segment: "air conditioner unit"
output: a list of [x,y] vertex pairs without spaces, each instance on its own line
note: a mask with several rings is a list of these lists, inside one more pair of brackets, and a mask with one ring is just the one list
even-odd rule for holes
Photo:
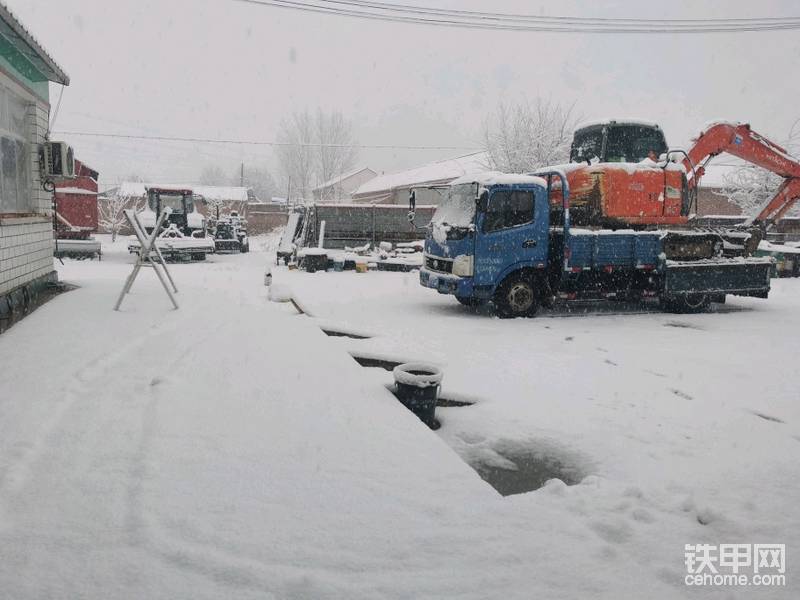
[[59,142],[47,141],[42,146],[42,159],[41,163],[43,174],[45,179],[60,179],[75,178],[74,149],[64,142]]

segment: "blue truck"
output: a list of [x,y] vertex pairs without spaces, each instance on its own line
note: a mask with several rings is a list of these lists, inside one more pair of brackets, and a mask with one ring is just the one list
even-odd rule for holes
[[[459,178],[441,192],[442,200],[427,227],[423,267],[420,272],[420,285],[454,297],[464,305],[475,305],[491,302],[500,317],[534,316],[541,304],[548,305],[558,298],[569,300],[587,299],[658,300],[665,311],[673,312],[702,312],[713,302],[724,302],[726,294],[766,298],[769,292],[771,260],[762,258],[727,258],[722,255],[723,239],[719,239],[717,257],[698,260],[668,260],[665,250],[667,232],[659,230],[644,231],[574,228],[570,226],[569,191],[566,176],[560,170],[549,170],[527,175],[494,173]],[[555,189],[562,200],[552,206],[551,195]],[[414,221],[413,198],[410,202],[409,220]],[[707,238],[709,232],[697,232]]]

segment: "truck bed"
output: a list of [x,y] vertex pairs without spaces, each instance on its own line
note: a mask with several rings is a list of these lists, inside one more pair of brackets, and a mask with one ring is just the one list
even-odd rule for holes
[[767,297],[770,287],[770,278],[772,266],[772,259],[765,257],[757,258],[725,258],[714,260],[686,261],[667,261],[664,288],[665,293],[672,296],[693,293],[699,290],[704,293],[713,293],[763,297]]
[[[611,268],[657,268],[663,261],[662,238],[665,233],[658,231],[609,230],[592,230],[575,228],[570,230],[568,244],[571,253],[568,265],[573,270],[597,270]],[[563,232],[555,233],[556,247],[562,246]]]

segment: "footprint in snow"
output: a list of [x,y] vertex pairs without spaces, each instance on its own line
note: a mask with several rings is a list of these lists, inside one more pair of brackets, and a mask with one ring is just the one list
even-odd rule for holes
[[604,362],[607,364],[614,366],[618,366],[618,363],[615,362],[609,359],[605,359]]
[[677,396],[686,400],[693,400],[692,396],[676,388],[671,388],[668,390]]

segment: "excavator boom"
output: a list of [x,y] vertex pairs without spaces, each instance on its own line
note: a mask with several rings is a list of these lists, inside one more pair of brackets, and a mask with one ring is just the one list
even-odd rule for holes
[[780,219],[794,204],[800,197],[800,162],[788,154],[786,150],[751,129],[748,124],[730,123],[716,123],[706,128],[698,137],[684,160],[684,166],[691,177],[689,187],[697,187],[704,170],[702,165],[709,159],[723,152],[733,155],[785,178],[777,193],[755,218],[755,222],[770,223]]

